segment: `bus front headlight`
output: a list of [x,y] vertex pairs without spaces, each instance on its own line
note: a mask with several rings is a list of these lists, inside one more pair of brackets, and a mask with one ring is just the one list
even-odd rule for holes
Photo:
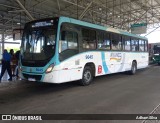
[[47,68],[46,73],[50,73],[53,69],[54,68],[54,64],[52,64]]

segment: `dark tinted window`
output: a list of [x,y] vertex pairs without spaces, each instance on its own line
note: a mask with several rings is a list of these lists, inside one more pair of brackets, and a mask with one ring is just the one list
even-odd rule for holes
[[62,61],[78,53],[78,34],[76,32],[68,31],[62,31],[61,36],[61,40],[59,42],[59,49],[60,57],[60,61]]
[[141,39],[139,41],[139,51],[145,51],[145,41]]
[[131,50],[134,51],[139,51],[139,45],[138,41],[140,41],[138,39],[134,38],[131,37]]
[[123,50],[126,51],[130,51],[131,50],[131,46],[130,37],[126,36],[123,36],[122,40],[123,42]]
[[109,33],[105,32],[99,32],[101,31],[97,32],[98,48],[99,49],[105,49],[110,50],[110,42],[111,42],[109,37]]
[[148,51],[148,41],[145,40],[145,51]]
[[82,38],[83,48],[86,49],[96,49],[96,31],[94,30],[82,28]]
[[119,34],[112,33],[111,39],[112,41],[112,50],[122,50],[122,46],[121,37]]

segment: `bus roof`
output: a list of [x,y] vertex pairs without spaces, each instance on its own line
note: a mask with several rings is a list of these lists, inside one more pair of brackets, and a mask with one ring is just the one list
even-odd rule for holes
[[88,22],[82,21],[67,17],[62,17],[64,16],[60,17],[59,16],[59,21],[62,22],[67,22],[83,26],[97,29],[111,32],[120,34],[128,36],[130,36],[143,39],[147,40],[147,38],[145,37],[140,36],[135,34],[133,34],[123,30],[112,28],[108,26],[103,26],[95,24],[90,23]]

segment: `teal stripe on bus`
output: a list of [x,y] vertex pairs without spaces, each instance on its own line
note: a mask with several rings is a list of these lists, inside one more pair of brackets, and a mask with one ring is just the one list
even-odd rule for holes
[[108,68],[106,64],[105,52],[101,52],[102,62],[103,67],[105,74],[108,72]]

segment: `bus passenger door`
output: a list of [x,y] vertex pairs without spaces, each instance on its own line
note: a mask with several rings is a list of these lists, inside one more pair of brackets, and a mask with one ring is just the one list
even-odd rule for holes
[[68,79],[69,77],[72,82],[72,80],[76,80],[80,79],[81,75],[80,77],[79,67],[80,69],[80,58],[78,58],[79,50],[79,33],[80,33],[79,29],[76,25],[72,24],[65,23],[63,24],[62,25],[61,32],[61,36],[60,40],[61,39],[59,43],[59,57],[61,58],[59,58],[61,62],[63,61],[65,63],[64,66],[65,71],[69,72],[69,74]]

